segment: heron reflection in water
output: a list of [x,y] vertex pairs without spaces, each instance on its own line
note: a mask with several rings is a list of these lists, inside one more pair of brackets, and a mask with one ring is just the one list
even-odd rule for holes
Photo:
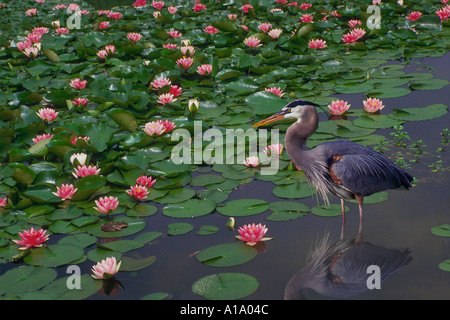
[[363,212],[362,207],[364,197],[387,189],[406,188],[411,188],[412,176],[396,166],[386,157],[371,149],[350,141],[331,141],[323,143],[311,150],[307,150],[306,145],[307,140],[318,128],[319,118],[316,109],[317,104],[301,100],[295,100],[287,105],[280,111],[252,126],[256,127],[264,125],[283,119],[298,119],[287,130],[285,138],[286,150],[293,163],[302,169],[310,184],[314,186],[325,202],[329,205],[328,194],[334,194],[341,199],[343,225],[345,221],[345,211],[344,200],[356,199],[359,207],[360,225],[362,225]]
[[368,266],[375,266],[379,268],[379,282],[381,283],[394,273],[408,264],[412,259],[409,249],[390,249],[375,245],[371,243],[362,241],[361,229],[356,239],[341,239],[333,243],[329,239],[328,233],[310,253],[306,260],[305,266],[296,273],[288,282],[285,288],[285,294],[284,299],[289,300],[294,300],[305,299],[307,289],[309,288],[324,296],[338,298],[346,298],[357,295],[369,289],[368,282],[368,278],[372,275],[368,270]]

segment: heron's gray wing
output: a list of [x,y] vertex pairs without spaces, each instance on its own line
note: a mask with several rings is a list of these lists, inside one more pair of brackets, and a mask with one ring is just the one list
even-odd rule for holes
[[348,153],[342,152],[342,155],[337,154],[332,157],[330,168],[330,173],[334,182],[341,185],[354,193],[360,194],[364,196],[368,195],[388,189],[394,189],[402,186],[407,187],[411,186],[410,182],[411,178],[408,174],[396,166],[388,159],[384,156],[368,148],[361,147],[358,153]]

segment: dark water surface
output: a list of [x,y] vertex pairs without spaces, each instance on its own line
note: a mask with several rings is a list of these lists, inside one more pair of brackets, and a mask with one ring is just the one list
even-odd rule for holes
[[[175,219],[164,216],[159,212],[147,220],[147,231],[160,231],[165,235],[140,250],[143,256],[155,255],[158,259],[151,266],[133,273],[120,273],[118,277],[124,287],[113,296],[93,295],[88,299],[140,299],[149,293],[160,292],[170,293],[170,299],[204,299],[191,291],[192,283],[209,274],[224,272],[242,272],[253,276],[259,280],[259,289],[245,299],[283,299],[285,287],[290,278],[304,266],[309,250],[323,237],[328,234],[331,242],[339,241],[341,233],[341,217],[324,218],[308,213],[303,217],[289,222],[273,222],[264,219],[269,213],[237,218],[237,226],[253,222],[266,224],[269,230],[267,236],[273,237],[252,261],[238,266],[220,268],[203,265],[196,260],[194,253],[213,245],[232,242],[237,232],[229,230],[225,227],[228,218],[217,213],[193,219]],[[349,299],[450,299],[450,274],[438,268],[440,263],[450,258],[450,239],[431,234],[430,228],[450,222],[449,181],[449,153],[445,151],[442,155],[444,171],[433,173],[425,163],[412,164],[408,171],[420,181],[410,190],[389,190],[388,200],[378,203],[364,205],[364,219],[362,229],[363,241],[388,249],[406,248],[410,250],[412,259],[408,264],[382,283],[380,289],[367,290]],[[413,122],[406,122],[404,126],[412,141],[423,140],[427,146],[425,150],[431,153],[430,158],[423,161],[437,161],[437,149],[440,145],[442,128],[450,128],[450,115],[446,115],[433,120]],[[450,104],[450,95],[448,86],[440,90],[426,91],[414,91],[406,96],[384,100],[387,115],[393,108],[422,107],[437,103]],[[429,66],[435,78],[449,79],[450,52],[441,57],[416,59],[404,69],[410,72],[430,72]],[[243,198],[259,198],[270,202],[282,200],[272,195],[273,183],[257,181],[241,186],[232,192],[228,201]],[[358,208],[356,204],[346,202],[350,209],[343,237],[348,240],[357,236],[359,225]],[[167,224],[174,222],[189,222],[195,226],[194,231],[181,236],[167,236]],[[213,235],[203,236],[195,235],[201,225],[216,225],[220,230]],[[338,96],[359,107],[363,98],[362,94]],[[312,290],[306,290],[306,299],[330,299]],[[317,204],[316,196],[298,201],[313,207]],[[376,131],[391,139],[389,134],[393,129]],[[386,156],[393,156],[394,150],[386,151]],[[89,273],[90,266],[86,265],[82,272]],[[339,199],[332,197],[332,203],[339,204]]]

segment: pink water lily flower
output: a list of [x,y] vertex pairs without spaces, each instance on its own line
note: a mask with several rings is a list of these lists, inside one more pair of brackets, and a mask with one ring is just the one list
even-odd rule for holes
[[176,62],[178,66],[186,70],[193,64],[194,60],[191,58],[181,58],[176,61]]
[[177,7],[170,6],[167,8],[169,13],[173,14],[177,13],[178,9]]
[[105,46],[104,50],[105,50],[108,56],[114,55],[116,50],[115,46],[113,45],[108,45],[106,46]]
[[211,25],[208,26],[203,29],[203,31],[209,34],[215,34],[220,30]]
[[419,19],[422,15],[422,12],[418,11],[413,11],[415,12],[412,12],[405,18],[411,21],[415,21]]
[[164,6],[165,5],[164,1],[152,1],[152,7],[158,10],[161,10]]
[[258,157],[256,156],[249,156],[244,160],[244,164],[248,167],[257,167],[260,163],[260,161]]
[[366,34],[365,30],[360,28],[354,28],[351,32],[347,33],[343,36],[342,41],[345,43],[353,43],[357,41],[363,36]]
[[350,28],[354,28],[358,25],[362,25],[362,24],[361,20],[353,19],[355,20],[352,20],[348,21],[348,24]]
[[104,279],[108,279],[119,271],[121,265],[121,261],[117,262],[115,257],[109,257],[99,262],[94,266],[93,266],[91,270],[93,273],[91,276],[95,279],[101,280]]
[[182,94],[182,88],[176,85],[172,85],[169,91],[169,93],[173,95],[174,99],[175,98],[180,95]]
[[273,144],[268,146],[267,146],[264,151],[269,155],[275,154],[273,155],[278,155],[282,154],[284,148],[283,144]]
[[62,184],[61,187],[55,187],[57,188],[57,192],[52,192],[54,195],[61,198],[62,201],[71,199],[78,189],[76,188],[71,184]]
[[239,236],[236,236],[236,238],[242,241],[246,242],[247,245],[252,246],[256,244],[257,242],[270,240],[273,238],[270,238],[264,237],[268,230],[265,225],[260,224],[262,223],[257,224],[257,225],[253,223],[253,224],[244,225],[238,229]]
[[437,14],[441,21],[442,22],[450,18],[450,7],[448,4],[447,6],[443,7],[436,11],[436,16]]
[[110,197],[107,196],[99,198],[99,200],[95,200],[96,207],[94,207],[94,209],[101,213],[106,213],[108,216],[112,211],[116,210],[119,204],[119,201],[117,197],[109,196]]
[[260,41],[261,41],[260,39],[256,37],[250,36],[244,40],[244,43],[246,46],[255,48],[261,46]]
[[99,30],[108,28],[110,25],[109,21],[103,21],[99,23],[98,28]]
[[180,50],[183,56],[186,57],[192,56],[195,52],[195,48],[192,46],[183,46],[179,48],[181,49]]
[[5,207],[7,203],[7,197],[3,198],[4,199],[0,198],[0,207]]
[[211,74],[212,70],[212,65],[210,64],[201,64],[197,69],[197,73],[201,75],[207,75]]
[[127,38],[134,43],[137,43],[142,37],[143,36],[139,33],[128,33]]
[[272,24],[270,23],[261,23],[260,25],[259,23],[258,29],[263,32],[265,33],[270,32],[268,31],[272,28]]
[[325,41],[321,39],[311,39],[308,43],[308,47],[313,49],[324,48],[327,46]]
[[28,35],[26,36],[28,40],[32,42],[37,43],[41,41],[42,34],[41,33],[37,33],[33,32],[33,33],[26,34]]
[[155,78],[151,83],[151,87],[156,90],[160,89],[167,85],[171,85],[171,81],[169,78],[165,77],[161,77],[159,78]]
[[265,91],[268,92],[278,95],[280,97],[282,97],[285,93],[280,89],[282,88],[276,87],[271,87],[269,88],[265,88]]
[[158,100],[157,102],[163,105],[172,103],[176,101],[177,99],[175,98],[173,94],[169,93],[165,93],[158,96]]
[[172,130],[176,127],[174,123],[168,120],[156,120],[158,121],[147,122],[144,128],[144,132],[151,136],[157,134],[155,135],[160,135],[164,133],[168,132]]
[[35,247],[35,248],[40,247],[42,247],[42,243],[48,240],[49,236],[45,234],[48,231],[41,228],[35,231],[33,227],[32,228],[28,230],[24,230],[21,232],[19,232],[20,240],[11,240],[14,242],[20,245],[19,250],[24,250]]
[[70,86],[76,89],[78,89],[80,90],[86,87],[87,83],[87,80],[81,80],[80,78],[76,78],[70,82]]
[[49,122],[53,121],[58,115],[58,112],[51,108],[40,108],[37,113],[38,117]]
[[139,200],[141,199],[145,199],[149,193],[149,192],[146,186],[143,186],[138,184],[134,186],[131,186],[129,190],[126,191],[129,195]]
[[98,175],[101,170],[101,169],[94,166],[88,165],[90,166],[83,165],[81,166],[79,166],[73,170],[75,171],[73,174],[75,178],[86,177],[84,176],[93,175]]
[[133,2],[132,6],[136,8],[141,7],[143,7],[147,5],[146,0],[137,0]]
[[90,138],[87,136],[81,137],[82,136],[78,137],[74,137],[71,141],[72,144],[75,145],[77,141],[81,139],[82,140],[83,140],[87,143],[89,142]]
[[33,46],[25,48],[22,52],[29,58],[34,58],[38,56],[39,52],[39,48],[33,45]]
[[156,182],[156,179],[154,179],[150,176],[148,176],[142,175],[136,179],[136,184],[147,187],[148,188],[152,187]]
[[25,14],[29,17],[33,17],[37,15],[37,10],[36,8],[33,8],[26,10]]
[[363,101],[364,107],[364,108],[367,112],[372,113],[382,110],[384,107],[381,100],[376,98],[368,98],[368,99]]
[[207,9],[207,8],[204,4],[196,3],[192,8],[193,11],[195,12],[199,12]]
[[170,30],[172,31],[167,31],[168,34],[173,38],[178,38],[182,36],[182,34],[177,30]]
[[58,34],[56,35],[66,34],[70,33],[70,30],[68,28],[64,27],[60,27],[58,28],[54,31]]
[[37,135],[34,139],[33,137],[32,140],[34,143],[38,143],[40,141],[52,138],[53,136],[53,134],[49,134],[45,133],[41,135]]
[[283,31],[282,29],[278,28],[274,29],[273,29],[268,32],[268,34],[271,38],[276,39],[280,37]]
[[248,13],[250,9],[253,9],[253,6],[250,4],[243,4],[245,5],[241,6],[241,10],[246,13]]
[[89,101],[87,98],[76,98],[71,102],[77,106],[80,106],[85,107]]
[[329,110],[332,115],[341,115],[347,111],[350,107],[351,106],[347,101],[341,100],[335,100],[329,105],[328,106]]
[[24,40],[26,41],[17,42],[17,44],[16,45],[19,51],[22,51],[32,46],[32,42],[28,40]]
[[309,14],[306,14],[302,15],[301,19],[303,23],[309,23],[313,21],[313,16]]

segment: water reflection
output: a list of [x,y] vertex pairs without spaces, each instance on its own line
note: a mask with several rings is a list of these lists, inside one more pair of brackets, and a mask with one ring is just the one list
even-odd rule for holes
[[305,299],[305,291],[309,288],[326,297],[341,298],[346,298],[354,296],[379,285],[394,273],[402,268],[412,261],[411,252],[407,249],[389,249],[362,240],[362,226],[359,231],[355,239],[343,238],[343,231],[339,240],[334,242],[330,241],[329,234],[324,235],[318,242],[317,246],[311,250],[304,267],[297,272],[289,281],[285,289],[285,300],[292,300]]

